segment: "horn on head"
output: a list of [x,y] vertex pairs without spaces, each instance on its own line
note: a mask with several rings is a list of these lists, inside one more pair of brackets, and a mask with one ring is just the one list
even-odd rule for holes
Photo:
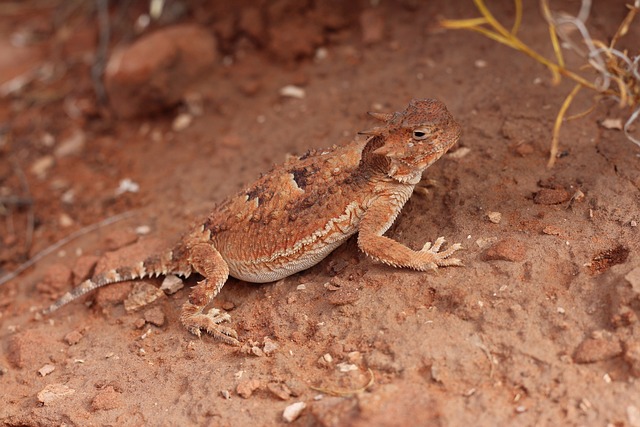
[[368,112],[369,115],[375,119],[381,121],[386,122],[390,121],[394,116],[394,113],[371,112],[370,112]]

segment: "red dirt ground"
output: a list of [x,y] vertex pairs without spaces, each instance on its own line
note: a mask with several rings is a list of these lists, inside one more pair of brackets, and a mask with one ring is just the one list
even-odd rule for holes
[[[0,422],[7,426],[90,425],[279,425],[285,407],[300,401],[308,405],[294,425],[345,426],[440,425],[444,426],[547,425],[640,426],[640,150],[619,131],[603,129],[598,122],[628,114],[605,100],[589,115],[562,125],[561,156],[553,169],[546,168],[553,121],[572,83],[551,84],[548,71],[530,59],[477,34],[442,30],[437,20],[477,16],[470,1],[322,2],[280,0],[275,2],[242,1],[229,8],[212,1],[167,2],[167,14],[147,32],[176,23],[193,23],[215,36],[218,50],[213,69],[190,90],[190,101],[143,118],[120,119],[97,101],[89,72],[96,53],[97,25],[91,2],[36,1],[3,3],[0,9],[0,86],[16,76],[30,76],[24,86],[0,98],[0,273],[11,271],[26,259],[81,228],[126,211],[135,212],[126,219],[83,235],[0,287]],[[376,264],[359,252],[353,238],[315,267],[275,283],[256,285],[230,279],[213,305],[231,311],[233,326],[251,351],[247,352],[187,332],[178,321],[179,310],[196,278],[188,280],[185,288],[136,311],[126,312],[122,303],[134,286],[130,283],[109,286],[43,319],[36,313],[88,272],[96,261],[113,264],[123,252],[101,257],[111,250],[145,253],[161,240],[169,242],[222,198],[238,190],[290,154],[352,140],[355,133],[373,125],[364,112],[402,110],[411,98],[441,98],[465,130],[457,149],[426,171],[430,192],[413,196],[388,235],[415,249],[439,236],[464,244],[463,268],[445,268],[431,274],[398,270]],[[146,1],[113,4],[111,47],[126,46],[136,38],[134,22],[148,5]],[[607,41],[627,12],[623,1],[597,2],[588,23],[594,37]],[[547,28],[534,2],[528,3],[521,32],[533,47],[551,57]],[[515,11],[510,0],[487,1],[498,18],[510,23]],[[638,55],[640,20],[621,43]],[[280,96],[279,89],[292,83],[305,89],[303,99]],[[569,113],[582,112],[594,103],[587,91],[577,98]],[[172,130],[173,119],[186,112],[193,120],[186,128]],[[576,13],[579,1],[552,2],[554,9]],[[115,192],[124,178],[139,184],[139,192]],[[139,226],[150,226],[150,234],[139,236]],[[569,55],[570,65],[579,66],[581,59]],[[329,391],[351,391],[341,396]]]

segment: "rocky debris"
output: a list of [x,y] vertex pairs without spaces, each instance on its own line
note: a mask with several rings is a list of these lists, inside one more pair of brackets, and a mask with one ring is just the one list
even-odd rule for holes
[[403,371],[403,366],[390,355],[385,354],[378,350],[374,350],[371,352],[366,354],[366,366],[377,371],[386,372],[392,374],[397,374]]
[[123,302],[131,292],[134,283],[130,281],[128,282],[124,282],[116,283],[101,287],[96,290],[94,300],[96,305],[103,308]]
[[55,164],[55,160],[53,156],[49,155],[44,156],[40,157],[33,162],[30,168],[30,172],[37,177],[42,180],[46,177],[49,171]]
[[62,291],[67,289],[71,281],[72,273],[70,268],[63,264],[52,264],[46,271],[41,281],[36,286],[36,288],[40,293],[56,297],[60,295]]
[[99,259],[99,256],[89,255],[84,255],[77,258],[74,265],[72,270],[73,274],[74,282],[79,283],[87,279],[92,273]]
[[379,8],[371,8],[363,11],[359,18],[362,34],[362,42],[369,45],[383,41],[385,33],[385,19],[383,10]]
[[76,129],[71,132],[71,134],[62,139],[59,145],[55,148],[54,153],[56,158],[66,157],[80,154],[83,150],[86,144],[86,136],[84,132],[80,129]]
[[500,223],[502,218],[502,214],[499,212],[488,212],[486,215],[487,218],[491,223],[498,224]]
[[237,385],[236,389],[236,393],[244,399],[248,399],[252,395],[254,391],[260,388],[261,384],[259,380],[255,379],[246,380],[242,381]]
[[164,292],[151,284],[144,281],[140,281],[135,283],[131,292],[124,302],[124,307],[127,312],[131,312],[139,309],[153,302],[157,299],[165,296]]
[[119,117],[128,118],[156,113],[179,103],[187,92],[190,85],[212,67],[217,58],[217,46],[216,41],[209,31],[197,25],[188,24],[165,27],[142,37],[131,45],[113,54],[109,60],[105,72],[105,88],[112,108]]
[[591,363],[599,361],[607,360],[622,354],[622,347],[619,341],[613,338],[600,337],[598,338],[587,338],[578,346],[574,353],[573,360],[577,363]]
[[[627,261],[630,251],[629,249],[621,245],[616,247],[602,251],[595,255],[587,266],[592,274],[600,274],[606,271],[615,265],[622,264]],[[633,279],[633,275],[630,277]]]
[[640,267],[633,268],[630,272],[625,275],[625,279],[631,286],[634,293],[640,295]]
[[262,352],[263,350],[264,354],[269,355],[273,354],[279,347],[279,345],[268,337],[265,337],[265,338],[263,342],[263,347]]
[[79,343],[83,336],[81,332],[77,330],[74,330],[65,335],[64,340],[67,344],[71,346],[76,344]]
[[533,194],[533,200],[535,204],[548,205],[554,205],[563,203],[568,201],[571,196],[565,189],[559,188],[554,189],[550,188],[544,188]]
[[279,399],[284,401],[289,399],[292,394],[291,390],[286,384],[275,382],[271,382],[267,384],[267,388],[270,393]]
[[175,275],[167,275],[163,280],[160,288],[165,294],[170,295],[175,293],[184,287],[184,283],[182,279]]
[[165,315],[160,307],[154,307],[144,312],[144,320],[147,322],[159,327],[164,325],[165,321]]
[[91,407],[93,411],[104,410],[109,410],[118,408],[122,406],[122,402],[121,393],[115,390],[113,386],[108,386],[98,392],[94,397],[91,403]]
[[44,364],[38,371],[39,375],[43,377],[47,375],[48,375],[54,371],[55,371],[55,366],[50,364]]
[[75,393],[75,390],[63,384],[58,384],[57,383],[48,385],[43,389],[37,393],[37,398],[39,402],[46,406],[50,406],[57,401],[61,399],[69,396]]
[[313,56],[317,47],[321,45],[324,41],[323,30],[321,26],[314,22],[303,18],[302,16],[298,16],[289,19],[275,26],[269,27],[269,49],[271,53],[279,59],[286,62],[290,62],[300,58]]
[[623,357],[629,366],[631,374],[636,378],[640,378],[640,341],[625,342],[625,349]]
[[499,241],[484,252],[483,259],[486,261],[490,261],[499,260],[511,262],[520,262],[524,260],[526,255],[526,250],[524,244],[516,239],[509,238],[508,238]]
[[106,236],[105,241],[105,246],[111,251],[119,249],[132,244],[138,240],[138,236],[133,230],[127,229],[119,229],[111,232]]
[[296,402],[286,407],[283,412],[283,418],[285,422],[290,423],[298,419],[301,414],[306,407],[306,402]]
[[242,9],[238,24],[239,30],[248,36],[255,44],[259,46],[263,44],[266,32],[266,28],[262,13],[258,7],[247,7]]

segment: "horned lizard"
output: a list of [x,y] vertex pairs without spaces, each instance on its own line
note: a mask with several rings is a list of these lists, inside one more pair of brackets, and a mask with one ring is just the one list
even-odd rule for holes
[[231,319],[228,314],[215,309],[204,312],[205,308],[220,291],[230,276],[249,282],[259,283],[275,281],[315,265],[351,236],[358,232],[357,244],[362,251],[375,260],[396,267],[426,271],[442,266],[461,265],[461,261],[450,256],[462,247],[456,243],[442,252],[443,237],[425,244],[421,250],[415,251],[383,235],[392,224],[411,195],[424,170],[441,157],[460,137],[461,129],[441,101],[432,99],[412,100],[404,111],[392,113],[369,113],[383,125],[360,133],[350,144],[319,150],[311,150],[302,156],[289,159],[263,176],[245,190],[225,200],[216,207],[210,215],[184,236],[172,249],[92,277],[57,300],[44,313],[50,313],[93,289],[112,283],[152,276],[175,274],[187,277],[195,272],[204,277],[191,292],[181,311],[181,321],[188,330],[199,337],[202,330],[231,345],[239,345],[238,334],[231,328],[220,324]]

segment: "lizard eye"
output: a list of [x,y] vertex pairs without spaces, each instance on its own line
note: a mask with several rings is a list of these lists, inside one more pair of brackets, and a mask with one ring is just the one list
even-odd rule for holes
[[413,139],[416,140],[423,140],[427,138],[429,134],[429,130],[427,129],[417,129],[413,131]]

